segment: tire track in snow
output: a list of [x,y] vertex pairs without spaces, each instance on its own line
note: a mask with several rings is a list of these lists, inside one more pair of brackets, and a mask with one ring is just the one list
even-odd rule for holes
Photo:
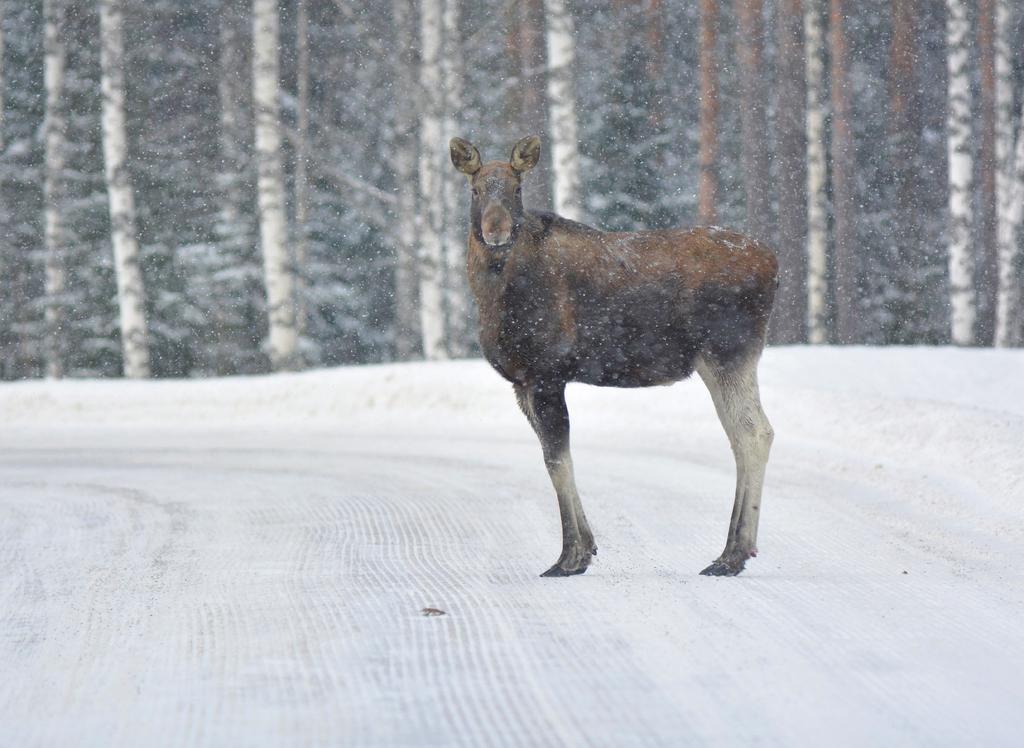
[[[725,742],[875,744],[1002,742],[1019,733],[1010,673],[1022,651],[1016,622],[1024,609],[1011,586],[1020,575],[989,578],[980,559],[955,547],[955,526],[946,515],[915,525],[929,505],[916,495],[944,479],[866,474],[863,450],[834,451],[815,434],[780,439],[769,472],[761,557],[737,580],[705,580],[695,574],[721,546],[731,500],[732,456],[710,420],[663,449],[657,439],[622,441],[591,433],[577,443],[581,489],[603,549],[596,565],[581,579],[541,580],[535,576],[557,549],[556,509],[535,443],[499,428],[500,446],[470,438],[432,444],[422,435],[351,434],[330,438],[246,434],[247,450],[208,450],[198,438],[163,436],[161,448],[142,452],[113,447],[62,454],[42,449],[0,458],[0,486],[14,470],[25,482],[45,470],[74,482],[126,488],[145,486],[157,505],[180,498],[188,521],[166,551],[161,521],[111,495],[98,499],[80,486],[62,501],[84,505],[71,519],[48,519],[55,506],[36,491],[18,489],[19,531],[0,527],[3,540],[33,525],[71,543],[45,564],[35,564],[45,546],[39,529],[11,552],[0,542],[0,559],[21,555],[48,585],[40,650],[50,681],[67,679],[67,662],[81,661],[99,692],[86,695],[80,682],[65,690],[76,703],[60,711],[39,670],[28,670],[4,647],[0,665],[36,695],[31,703],[0,690],[0,717],[14,707],[34,715],[71,714],[79,719],[73,735],[129,744],[160,742],[214,745],[263,742],[307,744],[599,744],[696,745]],[[90,592],[68,584],[67,558],[108,556],[120,548],[123,565]],[[0,718],[0,742],[57,742],[61,728],[16,727]],[[162,555],[165,573],[150,589],[139,581]],[[113,712],[98,695],[116,691],[132,715]],[[893,511],[885,492],[906,492],[906,519]],[[422,618],[416,611],[430,603],[449,611],[443,618]],[[74,627],[79,612],[94,616],[88,634]],[[958,552],[966,573],[954,574],[945,557]],[[984,537],[992,525],[969,517],[966,524]],[[1012,558],[1004,543],[994,545],[989,559]],[[911,574],[892,577],[894,565],[907,563]],[[83,523],[101,543],[83,542]],[[982,662],[993,679],[977,680]],[[999,509],[1019,521],[1008,501]],[[118,621],[104,606],[128,613]],[[1000,719],[966,719],[986,712]],[[948,500],[963,488],[950,483]]]

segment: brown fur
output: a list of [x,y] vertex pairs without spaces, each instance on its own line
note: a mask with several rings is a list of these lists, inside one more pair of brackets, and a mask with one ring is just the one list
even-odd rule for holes
[[773,252],[738,233],[711,228],[619,233],[607,233],[548,214],[523,213],[513,242],[504,249],[485,245],[478,231],[470,231],[468,265],[470,284],[480,310],[480,343],[485,356],[504,377],[523,385],[549,379],[625,387],[668,383],[689,376],[699,353],[720,364],[761,345],[773,301],[778,267]]
[[469,178],[472,192],[468,263],[469,282],[479,308],[481,349],[492,366],[515,385],[518,402],[538,435],[558,501],[563,531],[563,553],[544,576],[569,576],[585,571],[597,549],[575,485],[569,443],[569,418],[564,396],[566,382],[575,381],[604,386],[632,387],[666,384],[685,378],[698,368],[709,388],[737,458],[737,491],[728,542],[722,555],[703,574],[736,575],[754,554],[761,487],[772,435],[757,395],[756,362],[763,345],[777,285],[778,263],[772,251],[744,235],[716,227],[616,233],[605,232],[550,214],[524,211],[521,193],[522,177],[540,158],[540,140],[531,136],[516,143],[509,162],[482,163],[477,148],[458,137],[451,141],[452,163]]

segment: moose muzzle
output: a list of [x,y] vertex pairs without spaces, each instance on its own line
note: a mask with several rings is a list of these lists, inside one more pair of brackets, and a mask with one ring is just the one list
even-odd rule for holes
[[481,232],[484,242],[490,246],[500,246],[508,243],[511,238],[513,224],[511,214],[508,209],[496,202],[491,202],[484,210],[481,221]]

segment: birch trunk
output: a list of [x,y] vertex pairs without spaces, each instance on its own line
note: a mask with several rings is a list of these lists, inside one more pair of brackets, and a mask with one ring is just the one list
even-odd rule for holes
[[[451,167],[443,169],[445,279],[447,292],[447,331],[448,353],[454,357],[465,357],[469,350],[469,313],[466,253],[468,230],[465,225],[466,215],[462,199],[466,191],[465,178]],[[459,133],[462,125],[457,116],[463,105],[463,66],[461,40],[459,30],[459,0],[443,0],[442,28],[443,48],[441,67],[444,95],[443,142]]]
[[742,158],[746,203],[746,231],[755,238],[765,241],[771,241],[770,210],[768,195],[769,172],[767,134],[767,117],[766,94],[763,76],[763,0],[735,0],[739,32],[736,38],[737,56],[739,60],[742,145]]
[[981,89],[979,175],[979,210],[978,217],[980,241],[976,271],[976,281],[978,293],[978,313],[976,325],[976,342],[982,345],[990,345],[994,338],[995,309],[998,285],[997,274],[997,203],[996,114],[997,104],[995,58],[995,0],[978,0],[978,46]]
[[255,115],[255,143],[258,168],[258,203],[261,243],[268,308],[269,334],[269,353],[272,367],[277,370],[298,368],[298,340],[295,310],[293,270],[286,242],[286,221],[284,199],[284,182],[280,146],[278,50],[279,36],[279,21],[276,0],[253,0],[253,88]]
[[826,344],[828,337],[828,312],[827,201],[826,190],[827,170],[824,119],[824,78],[823,33],[820,0],[804,0],[806,103],[807,175],[807,313],[808,341],[813,344]]
[[719,108],[716,57],[715,51],[718,31],[718,19],[717,0],[701,0],[700,31],[700,101],[699,118],[700,122],[698,214],[699,223],[707,225],[714,224],[717,217],[717,202],[718,180],[717,170],[718,138],[717,121]]
[[778,170],[775,187],[778,203],[778,248],[780,268],[780,282],[775,310],[770,329],[770,340],[775,343],[790,344],[802,342],[805,338],[806,302],[806,160],[805,106],[806,100],[801,0],[780,0],[776,21],[777,37],[777,113],[776,117]]
[[995,141],[997,220],[997,263],[998,281],[994,339],[995,345],[1002,347],[1010,345],[1012,321],[1010,315],[1018,281],[1015,265],[1017,250],[1016,228],[1012,219],[1014,195],[1013,132],[1013,76],[1010,37],[1012,32],[1009,0],[997,0],[995,20]]
[[423,353],[427,360],[445,359],[447,355],[445,340],[445,318],[443,300],[443,224],[444,216],[442,159],[445,144],[442,132],[442,81],[440,63],[442,28],[442,0],[421,0],[421,56],[420,81],[422,109],[419,156],[420,204],[425,212],[420,223],[420,310]]
[[417,145],[415,124],[417,91],[415,78],[416,50],[414,19],[415,8],[411,0],[392,0],[392,18],[399,50],[394,57],[394,78],[396,82],[396,95],[394,99],[395,157],[394,163],[397,194],[396,258],[394,288],[396,342],[396,354],[399,360],[408,360],[414,357],[419,349],[419,327],[417,303],[417,267],[416,248],[418,217],[417,194]]
[[832,157],[833,212],[834,216],[836,327],[838,342],[845,344],[859,342],[860,326],[858,305],[859,265],[855,240],[856,210],[855,164],[851,114],[851,96],[849,78],[849,53],[845,27],[847,5],[845,0],[831,0],[830,10],[831,64],[831,94],[833,114]]
[[44,190],[45,291],[45,325],[44,364],[46,377],[58,379],[63,376],[62,334],[63,306],[62,298],[65,288],[63,204],[64,148],[65,121],[63,110],[63,91],[65,58],[64,35],[64,0],[44,0],[44,78],[46,97],[44,128],[45,155]]
[[575,48],[574,25],[571,13],[564,0],[545,0],[548,77],[549,120],[551,131],[551,158],[553,174],[553,190],[555,213],[572,220],[582,220],[582,202],[579,160],[577,145],[577,122],[573,75]]
[[1000,256],[1000,283],[997,310],[997,327],[996,346],[1021,346],[1024,333],[1021,300],[1022,270],[1019,249],[1019,233],[1024,217],[1024,102],[1022,100],[1013,170],[1010,177],[1007,219],[1006,254]]
[[948,262],[950,284],[951,338],[953,343],[966,346],[974,344],[975,322],[977,313],[974,283],[974,256],[972,242],[973,208],[972,201],[973,165],[972,151],[971,88],[969,65],[969,24],[965,0],[946,0],[947,12],[946,26],[948,79],[947,138],[949,197],[949,229]]
[[296,332],[300,337],[306,329],[306,289],[308,250],[308,181],[307,170],[309,154],[310,59],[308,35],[308,0],[298,0],[296,10],[296,58],[297,98],[296,136],[294,177],[295,245],[295,298]]
[[124,377],[143,378],[150,376],[150,359],[145,316],[145,293],[136,232],[134,201],[127,166],[127,147],[124,102],[123,0],[100,0],[101,68],[103,146],[120,317]]

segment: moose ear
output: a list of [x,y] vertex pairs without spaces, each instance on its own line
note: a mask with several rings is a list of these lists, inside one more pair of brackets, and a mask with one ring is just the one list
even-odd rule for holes
[[473,175],[480,169],[481,163],[480,153],[474,145],[467,141],[457,137],[453,137],[450,141],[450,156],[453,164],[457,170],[467,175]]
[[539,161],[541,149],[541,142],[539,137],[535,136],[529,136],[523,138],[517,142],[512,151],[510,160],[510,164],[515,171],[522,173],[532,169]]

